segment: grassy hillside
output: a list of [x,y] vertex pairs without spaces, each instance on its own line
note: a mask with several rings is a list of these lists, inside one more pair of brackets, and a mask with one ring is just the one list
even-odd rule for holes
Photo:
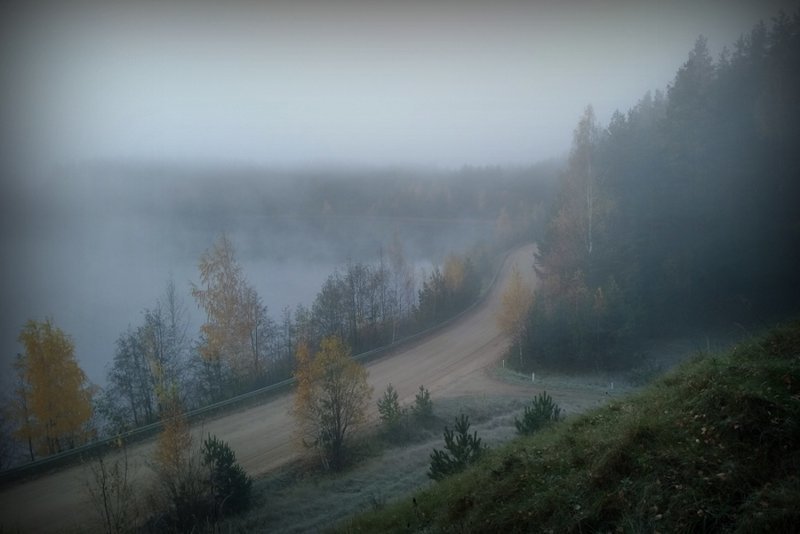
[[519,439],[496,451],[474,469],[433,486],[380,511],[360,516],[340,526],[342,532],[761,532],[792,532],[800,525],[800,320],[739,345],[726,354],[704,354],[685,364],[643,392],[573,418],[531,438]]

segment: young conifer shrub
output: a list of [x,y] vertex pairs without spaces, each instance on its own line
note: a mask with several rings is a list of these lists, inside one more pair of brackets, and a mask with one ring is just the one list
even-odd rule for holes
[[552,422],[558,421],[561,417],[561,409],[546,392],[542,392],[538,396],[534,398],[530,405],[525,407],[522,419],[516,418],[514,422],[519,435],[530,435]]
[[481,439],[477,437],[477,432],[469,433],[470,424],[468,416],[462,414],[455,419],[454,431],[446,426],[444,432],[445,450],[434,449],[431,454],[431,463],[428,476],[433,479],[438,481],[450,475],[463,471],[466,467],[475,462],[481,457],[486,447],[482,445]]
[[390,383],[386,389],[381,399],[378,400],[378,410],[382,423],[389,429],[395,429],[400,423],[405,412],[405,410],[400,406],[398,393]]
[[209,435],[202,445],[202,457],[203,465],[207,470],[210,498],[212,502],[214,516],[216,517],[245,510],[249,507],[250,503],[252,484],[252,479],[236,461],[235,454],[228,444],[215,436]]
[[420,385],[418,393],[415,396],[415,401],[412,410],[413,415],[418,419],[422,420],[431,418],[433,415],[433,404],[428,390],[424,386]]

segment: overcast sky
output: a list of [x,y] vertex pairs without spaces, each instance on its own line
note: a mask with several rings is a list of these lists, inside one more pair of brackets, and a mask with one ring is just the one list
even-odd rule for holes
[[572,131],[584,107],[591,102],[604,123],[615,109],[628,110],[647,90],[666,88],[699,34],[706,35],[715,54],[761,18],[768,22],[783,2],[758,0],[483,2],[345,1],[225,3],[225,8],[190,2],[54,2],[37,7],[5,7],[2,26],[3,163],[25,162],[48,166],[96,159],[215,160],[270,164],[323,163],[411,164],[447,166],[526,163],[562,153],[569,148]]

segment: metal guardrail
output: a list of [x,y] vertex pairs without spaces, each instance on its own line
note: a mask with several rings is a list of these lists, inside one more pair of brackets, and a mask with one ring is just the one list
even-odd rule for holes
[[[5,484],[29,476],[36,475],[96,456],[115,446],[120,442],[130,443],[142,440],[155,434],[162,429],[162,422],[158,421],[111,437],[96,441],[0,472],[0,484]],[[491,281],[481,292],[476,300],[462,311],[438,324],[422,331],[404,337],[392,343],[352,356],[355,360],[364,363],[382,356],[411,343],[417,342],[453,324],[483,303],[487,296],[495,285],[511,251],[507,251],[497,267]],[[290,388],[296,382],[295,378],[291,378],[221,401],[189,411],[184,414],[190,422],[208,415],[246,402],[253,399]]]
[[[88,443],[81,446],[14,467],[4,471],[0,472],[0,484],[4,484],[18,479],[52,470],[97,456],[116,446],[120,442],[131,443],[143,440],[159,432],[163,426],[163,421],[158,421],[110,437]],[[236,405],[257,397],[288,388],[296,381],[293,377],[231,398],[204,406],[187,412],[183,415],[190,421],[195,421],[207,415]]]

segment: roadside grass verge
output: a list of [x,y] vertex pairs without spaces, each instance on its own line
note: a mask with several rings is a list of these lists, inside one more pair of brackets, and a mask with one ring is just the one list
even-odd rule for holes
[[350,467],[339,473],[322,472],[312,460],[292,464],[255,480],[253,490],[255,502],[253,508],[245,514],[227,519],[216,527],[219,532],[309,532],[322,531],[334,524],[358,513],[383,509],[410,492],[432,484],[427,475],[432,447],[442,446],[442,431],[445,425],[452,425],[453,418],[460,413],[467,413],[480,436],[493,446],[506,442],[514,437],[514,416],[524,407],[525,401],[515,397],[478,397],[434,399],[434,417],[424,423],[412,421],[409,428],[401,429],[399,435],[388,434],[378,425],[369,430],[355,446]]
[[627,393],[635,390],[639,384],[631,384],[626,373],[611,374],[594,372],[581,374],[552,371],[545,371],[535,374],[535,382],[531,378],[531,374],[524,374],[507,367],[496,367],[491,371],[494,377],[501,381],[517,385],[534,386],[538,389],[551,389],[556,388],[561,389],[578,388],[584,390],[603,392]]
[[800,320],[733,347],[727,353],[702,353],[656,381],[646,389],[569,419],[529,438],[519,438],[491,452],[473,468],[386,507],[345,521],[337,529],[345,532],[792,532],[800,522],[800,385]]

